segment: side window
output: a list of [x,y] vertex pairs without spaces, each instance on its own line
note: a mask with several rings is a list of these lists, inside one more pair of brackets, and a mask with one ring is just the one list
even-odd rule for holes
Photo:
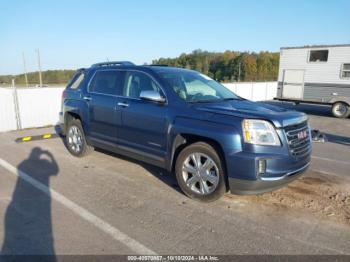
[[143,73],[134,71],[136,72],[128,72],[126,78],[123,92],[123,96],[128,97],[135,98],[139,98],[140,95],[142,91],[151,90],[156,91],[163,95],[161,90],[157,84],[147,75]]
[[90,84],[89,89],[90,92],[101,93],[99,94],[116,95],[121,95],[122,93],[123,81],[124,76],[124,72],[115,70],[108,70],[104,71],[98,71],[96,72],[94,77]]
[[70,82],[69,81],[68,87],[72,89],[77,89],[82,81],[83,81],[85,76],[84,71],[77,71]]
[[350,63],[344,63],[341,68],[341,78],[350,78]]
[[328,60],[328,50],[310,50],[309,55],[309,62],[327,62]]

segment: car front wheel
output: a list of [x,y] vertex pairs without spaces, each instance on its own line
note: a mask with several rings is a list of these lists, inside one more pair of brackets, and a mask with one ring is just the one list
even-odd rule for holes
[[207,202],[213,201],[221,197],[226,191],[225,177],[223,165],[218,153],[213,146],[203,142],[199,142],[192,144],[182,150],[177,158],[175,170],[178,183],[183,192],[188,196],[196,200]]

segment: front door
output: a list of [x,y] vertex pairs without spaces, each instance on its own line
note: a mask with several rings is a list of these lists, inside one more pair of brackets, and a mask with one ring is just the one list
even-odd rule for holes
[[167,121],[166,116],[167,106],[165,105],[154,102],[142,100],[139,97],[141,92],[145,90],[153,90],[162,93],[162,92],[157,83],[148,75],[142,72],[136,71],[131,71],[126,73],[123,95],[118,104],[121,111],[121,123],[122,127],[118,130],[118,143],[121,148],[157,161],[164,161],[167,143]]
[[283,98],[294,99],[303,99],[304,83],[304,70],[284,70],[283,89],[283,90],[282,94]]
[[93,142],[112,146],[116,146],[118,124],[120,124],[120,112],[117,106],[117,96],[121,94],[123,86],[124,77],[125,73],[123,71],[113,70],[102,70],[96,72],[89,86],[89,95],[87,98],[89,105],[89,129],[90,137]]

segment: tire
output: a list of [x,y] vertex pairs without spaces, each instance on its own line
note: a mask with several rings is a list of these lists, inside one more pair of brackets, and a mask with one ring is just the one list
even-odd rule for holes
[[92,146],[88,145],[80,120],[73,118],[68,121],[66,132],[66,146],[68,150],[73,156],[78,157],[83,157],[91,153],[94,149]]
[[332,112],[333,116],[337,117],[338,118],[345,118],[349,117],[350,113],[350,109],[349,105],[343,102],[337,102],[333,104],[332,108]]
[[[202,142],[197,142],[184,148],[180,153],[176,161],[175,170],[176,178],[180,188],[187,196],[195,200],[203,202],[209,202],[217,200],[226,193],[226,179],[223,164],[218,153],[212,145]],[[200,162],[199,168],[194,162]],[[206,167],[202,166],[206,165]]]

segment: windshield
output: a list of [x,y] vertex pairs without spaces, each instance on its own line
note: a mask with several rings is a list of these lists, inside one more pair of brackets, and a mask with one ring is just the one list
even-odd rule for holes
[[193,103],[202,102],[217,102],[227,100],[236,100],[241,98],[236,95],[228,89],[214,80],[205,75],[192,71],[182,71],[178,71],[166,72],[159,72],[159,74],[169,85],[176,93],[179,97],[187,102]]

